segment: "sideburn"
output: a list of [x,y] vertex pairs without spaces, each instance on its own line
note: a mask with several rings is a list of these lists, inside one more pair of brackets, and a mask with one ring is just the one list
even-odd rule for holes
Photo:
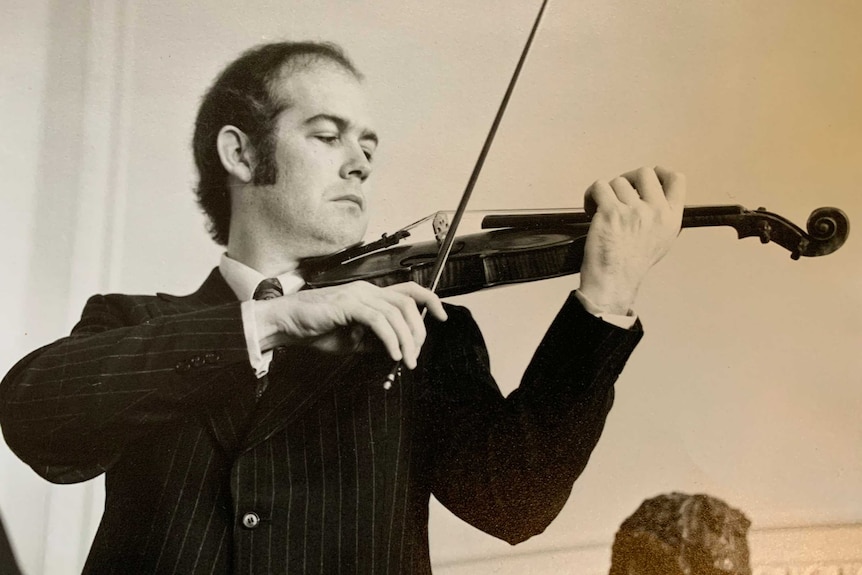
[[276,183],[278,170],[275,158],[276,145],[272,130],[268,130],[268,132],[254,148],[257,151],[256,156],[256,164],[253,171],[253,184],[259,186],[273,185]]

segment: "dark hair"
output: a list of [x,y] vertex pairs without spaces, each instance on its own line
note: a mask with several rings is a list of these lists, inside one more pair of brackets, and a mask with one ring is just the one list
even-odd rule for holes
[[217,150],[217,136],[223,126],[232,125],[243,131],[248,137],[255,156],[253,182],[258,185],[268,185],[276,182],[275,145],[274,131],[278,115],[284,110],[287,104],[281,101],[273,88],[288,64],[295,64],[294,69],[303,69],[319,61],[324,60],[337,64],[361,80],[361,75],[339,46],[331,43],[305,42],[280,42],[261,45],[248,50],[225,68],[204,96],[197,114],[192,144],[194,157],[199,176],[196,192],[198,203],[209,219],[208,230],[216,243],[226,245],[228,241],[231,210],[226,171],[222,165]]

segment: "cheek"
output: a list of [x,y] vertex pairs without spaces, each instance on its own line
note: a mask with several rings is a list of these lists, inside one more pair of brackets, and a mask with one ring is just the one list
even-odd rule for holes
[[306,209],[309,203],[309,195],[308,191],[312,184],[307,169],[301,162],[291,161],[280,162],[278,173],[278,180],[276,186],[278,193],[277,202],[282,212],[300,211]]
[[338,179],[338,166],[335,160],[319,152],[310,153],[306,149],[305,153],[284,154],[279,163],[279,175],[282,183],[282,187],[298,195],[312,196],[316,194],[321,194],[323,189]]

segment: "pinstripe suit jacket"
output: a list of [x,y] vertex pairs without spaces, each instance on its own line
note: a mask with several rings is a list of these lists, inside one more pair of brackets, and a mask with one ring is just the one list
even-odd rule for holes
[[239,304],[216,268],[198,291],[187,297],[107,295],[91,297],[72,334],[23,358],[0,384],[0,423],[9,446],[41,476],[56,483],[79,482],[106,473],[106,509],[85,568],[86,573],[430,573],[427,533],[428,501],[431,493],[456,514],[477,527],[514,544],[542,531],[561,509],[599,437],[613,399],[613,384],[641,334],[640,329],[620,330],[593,317],[572,297],[566,302],[539,347],[519,389],[504,399],[489,373],[488,356],[478,328],[465,308],[448,306],[449,322],[432,322],[419,365],[387,393],[380,384],[392,363],[381,353],[334,357],[305,347],[276,350],[266,394],[256,401],[254,376],[248,362]]

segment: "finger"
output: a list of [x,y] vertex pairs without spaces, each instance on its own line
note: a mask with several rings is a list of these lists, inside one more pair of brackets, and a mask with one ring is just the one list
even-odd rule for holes
[[679,172],[675,172],[662,167],[656,166],[655,172],[664,190],[664,194],[672,208],[676,210],[680,210],[684,207],[686,194],[686,180],[685,175]]
[[[397,361],[402,359],[410,370],[415,367],[418,351],[426,337],[425,327],[415,301],[398,290],[432,293],[416,284],[398,284],[383,289],[368,282],[357,281],[347,285],[351,295],[351,302],[366,306],[383,316],[388,324],[389,329],[377,328],[374,332],[383,334],[387,337],[394,333],[401,357],[392,356]],[[391,353],[392,341],[381,339]]]
[[407,282],[394,285],[387,288],[405,295],[409,297],[416,302],[417,306],[426,308],[437,320],[446,321],[448,316],[438,295],[414,282]]
[[584,209],[588,214],[593,215],[601,208],[615,204],[619,201],[616,195],[608,182],[598,180],[585,190],[584,205]]
[[345,312],[350,321],[362,325],[371,330],[374,335],[379,339],[390,356],[395,361],[400,361],[404,358],[399,339],[391,324],[383,313],[371,307],[358,302]]
[[388,303],[395,307],[399,310],[411,333],[417,350],[421,347],[425,340],[426,336],[426,331],[422,315],[420,313],[417,301],[397,290],[389,290],[383,289],[382,295]]
[[656,204],[665,200],[665,195],[660,181],[654,169],[643,167],[620,176],[630,182],[643,200],[649,203]]
[[[388,323],[391,331],[395,334],[401,354],[401,358],[407,367],[411,369],[415,367],[418,354],[418,349],[425,337],[425,329],[415,305],[407,297],[408,304],[404,308],[390,303],[383,298],[375,298],[365,302],[368,306],[383,315]],[[409,320],[405,317],[405,313],[415,315],[415,320]],[[410,327],[416,327],[416,332]]]
[[621,176],[615,178],[610,181],[610,186],[618,199],[622,203],[631,206],[636,204],[642,199],[629,180]]

